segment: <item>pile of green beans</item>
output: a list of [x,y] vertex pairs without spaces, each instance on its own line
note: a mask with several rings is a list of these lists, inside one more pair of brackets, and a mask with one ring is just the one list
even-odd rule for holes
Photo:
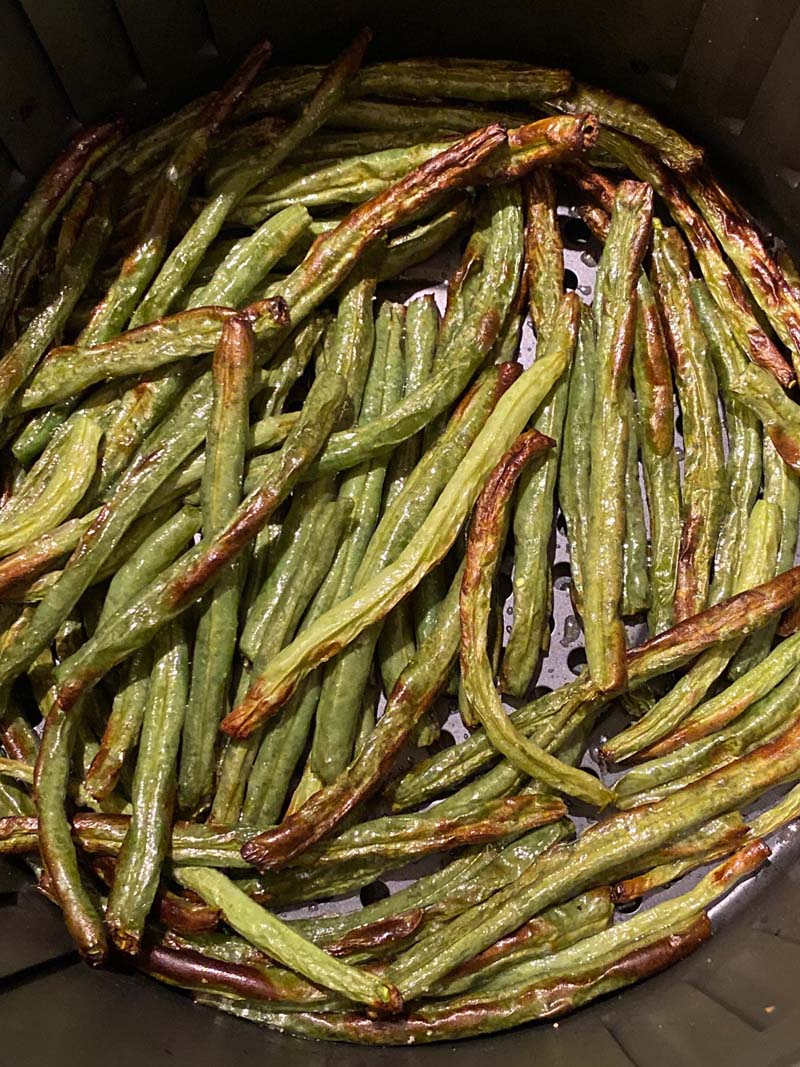
[[[377,1045],[445,1041],[552,1017],[661,969],[712,935],[708,909],[770,856],[765,838],[800,816],[800,759],[800,567],[794,567],[800,517],[800,410],[791,387],[800,361],[800,300],[795,269],[721,187],[696,146],[640,106],[574,80],[570,72],[496,60],[420,59],[364,65],[372,33],[364,29],[328,67],[267,67],[271,46],[258,43],[223,88],[127,138],[116,121],[81,132],[42,178],[0,246],[0,855],[23,857],[90,964],[115,956],[221,1010],[296,1034]],[[556,529],[567,536],[572,607],[588,661],[575,680],[537,696],[533,686],[548,675]],[[591,303],[564,289],[564,203],[588,223],[598,266]],[[335,900],[423,859],[422,873],[386,898],[342,911]],[[617,922],[616,908],[715,862],[692,888]],[[453,697],[468,736],[447,748],[441,729],[454,708]],[[434,283],[445,257],[455,264],[440,308]],[[519,357],[526,318],[537,341],[534,360]],[[610,709],[628,712],[629,724],[608,737]],[[631,645],[631,622],[648,634]]]

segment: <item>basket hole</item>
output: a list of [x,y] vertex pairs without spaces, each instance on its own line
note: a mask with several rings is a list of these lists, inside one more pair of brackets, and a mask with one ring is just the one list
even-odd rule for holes
[[554,565],[553,572],[553,578],[554,588],[558,590],[568,590],[571,583],[571,571],[570,564],[566,561],[559,561]]
[[585,650],[582,646],[571,650],[568,654],[567,659],[567,663],[570,670],[576,676],[580,674],[587,662]]
[[640,897],[632,900],[625,902],[616,905],[616,910],[622,914],[629,915],[634,913],[640,909],[642,902]]
[[430,753],[435,754],[450,748],[456,744],[456,740],[453,734],[448,730],[442,729],[439,734],[438,738],[427,748]]
[[563,234],[566,243],[571,246],[584,246],[588,244],[591,237],[591,233],[585,222],[579,217],[567,217],[564,222],[563,227]]
[[360,891],[359,895],[361,903],[364,907],[388,898],[390,895],[390,891],[386,884],[380,880],[376,880],[363,887]]
[[578,278],[575,272],[569,268],[566,268],[564,272],[563,282],[565,290],[570,291],[576,291],[578,284]]

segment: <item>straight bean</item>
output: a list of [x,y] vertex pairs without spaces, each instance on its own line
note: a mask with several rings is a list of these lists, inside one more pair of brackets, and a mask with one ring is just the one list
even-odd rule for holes
[[710,571],[727,499],[722,433],[718,407],[716,374],[708,353],[708,346],[690,295],[688,253],[676,230],[664,229],[657,220],[654,224],[653,266],[657,293],[674,370],[683,423],[685,454],[682,494],[683,520],[675,599],[675,618],[681,619],[696,613],[708,603]]
[[[244,576],[243,560],[239,557],[222,575],[203,603],[194,641],[187,708],[182,727],[180,765],[177,777],[178,805],[183,812],[194,812],[212,792],[214,751],[218,723],[226,708],[226,698],[239,628],[239,606]],[[234,318],[225,326],[214,355],[212,370],[214,396],[208,431],[201,491],[204,540],[208,541],[220,533],[233,519],[241,503],[254,354],[252,334],[248,324]]]
[[[513,516],[514,546],[514,568],[512,578],[514,616],[503,658],[500,676],[500,689],[520,697],[528,690],[541,653],[546,652],[549,641],[549,619],[552,597],[549,551],[553,520],[553,507],[568,390],[568,373],[572,355],[570,350],[566,371],[534,419],[534,428],[554,442],[552,449],[522,473]],[[537,350],[546,352],[548,339],[555,326],[563,293],[563,246],[556,218],[555,182],[549,170],[543,168],[532,173],[526,183],[526,273],[531,314],[537,334]],[[570,348],[574,349],[577,322]]]
[[597,286],[604,295],[600,312],[595,309],[597,339],[595,385],[591,437],[590,491],[584,597],[584,618],[587,658],[591,677],[602,691],[623,689],[626,679],[625,632],[620,613],[622,586],[623,541],[625,534],[624,483],[629,431],[625,407],[635,326],[635,288],[650,231],[652,214],[652,189],[639,183],[620,183],[616,190],[614,214],[600,266]]
[[133,786],[131,820],[117,862],[114,882],[109,895],[105,916],[106,925],[114,942],[126,953],[135,952],[140,944],[146,919],[154,899],[169,844],[177,777],[177,756],[188,693],[189,657],[187,640],[180,623],[172,622],[157,635],[153,650],[153,666],[142,723],[139,750]]

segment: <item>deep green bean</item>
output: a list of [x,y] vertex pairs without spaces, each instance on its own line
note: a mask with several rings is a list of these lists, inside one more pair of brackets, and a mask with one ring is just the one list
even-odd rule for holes
[[152,905],[169,844],[177,777],[177,757],[188,694],[189,657],[187,640],[181,624],[173,621],[156,638],[153,650],[153,665],[142,723],[139,750],[133,784],[131,821],[119,854],[115,874],[106,909],[105,923],[114,941],[124,952],[133,953],[140,943],[146,918]]
[[238,307],[241,303],[270,270],[308,229],[311,221],[309,213],[302,206],[284,210],[270,218],[249,237],[238,243],[219,266],[207,284],[193,294],[188,306],[219,305]]
[[558,499],[566,521],[569,541],[572,601],[582,615],[585,586],[584,575],[589,504],[590,441],[594,386],[594,355],[595,341],[591,310],[581,304],[577,339],[570,374],[567,405],[562,436],[558,486]]
[[630,390],[627,395],[629,433],[625,479],[626,529],[623,551],[622,615],[633,615],[645,611],[649,603],[648,544],[639,474],[639,445],[635,402]]
[[[253,670],[261,669],[294,634],[301,617],[313,596],[322,594],[321,586],[330,572],[345,527],[349,525],[351,512],[348,501],[331,501],[325,495],[307,507],[302,496],[298,498],[296,509],[302,517],[301,521],[291,515],[286,526],[302,526],[300,538],[279,557],[263,591],[281,588],[279,598],[271,597],[269,624],[264,629],[253,657]],[[233,825],[238,819],[250,773],[260,749],[261,734],[257,733],[243,741],[229,741],[220,764],[212,811],[213,822],[223,825]],[[250,671],[243,668],[237,688],[237,697],[246,692]],[[312,562],[302,566],[302,552],[312,556]],[[279,541],[276,554],[282,546]]]
[[[244,575],[244,562],[240,556],[222,575],[203,603],[194,640],[188,702],[181,739],[180,767],[177,780],[179,810],[193,813],[212,793],[214,753],[217,726],[227,706],[226,698],[239,628],[239,605]],[[214,396],[208,431],[201,491],[203,519],[203,539],[209,541],[230,523],[241,503],[254,352],[250,327],[233,318],[225,327],[214,354],[212,370]]]
[[[325,670],[317,709],[315,732],[309,759],[313,770],[323,782],[331,782],[348,764],[352,756],[362,697],[375,645],[375,635],[368,634],[341,653]],[[352,594],[356,578],[378,521],[387,464],[386,458],[367,462],[350,470],[341,483],[339,496],[352,499],[355,505],[354,528],[341,549],[340,577],[337,595],[339,602]],[[405,320],[405,308],[388,302],[382,305],[376,321],[374,354],[362,410],[363,421],[367,423],[397,403],[402,395],[404,376],[402,340]]]
[[708,345],[690,296],[688,252],[677,231],[663,228],[657,220],[654,224],[653,266],[657,292],[671,354],[682,417],[685,454],[682,494],[683,520],[675,599],[675,618],[679,620],[699,612],[708,602],[710,571],[728,495],[717,390],[717,377],[708,352]]
[[322,75],[312,97],[300,116],[278,139],[253,166],[237,171],[230,180],[208,203],[177,246],[171,252],[137,311],[133,325],[149,321],[165,314],[188,281],[208,248],[216,237],[232,209],[251,188],[269,176],[293,150],[325,122],[332,110],[342,98],[349,82],[358,69],[372,34],[364,29]]
[[[552,581],[549,552],[553,521],[554,496],[568,391],[568,376],[577,329],[577,319],[573,329],[563,337],[569,351],[565,372],[533,420],[535,428],[554,442],[553,447],[522,473],[513,516],[514,548],[514,567],[512,577],[514,615],[502,662],[499,687],[517,697],[527,693],[541,654],[549,644],[549,619],[552,600]],[[556,218],[555,183],[549,170],[541,169],[531,174],[526,183],[526,268],[531,314],[537,334],[537,352],[546,352],[550,337],[555,328],[563,291],[563,246]]]
[[0,419],[5,414],[9,406],[36,366],[48,347],[60,334],[75,305],[85,289],[112,229],[112,204],[109,189],[101,189],[92,208],[92,214],[83,224],[78,238],[64,260],[29,324],[15,343],[0,360]]
[[714,560],[714,572],[709,601],[714,604],[730,593],[739,562],[746,533],[748,519],[760,487],[762,464],[761,434],[757,419],[731,392],[731,383],[748,363],[703,281],[695,280],[690,283],[691,296],[707,340],[723,399],[728,445],[726,472],[729,488],[730,508],[721,528]]
[[115,121],[90,127],[78,133],[41,179],[4,238],[0,252],[0,329],[4,326],[13,304],[22,294],[18,291],[25,271],[42,246],[53,224],[85,177],[109,152],[121,138],[122,122]]
[[623,545],[625,533],[624,485],[628,445],[628,428],[626,401],[635,328],[635,289],[650,232],[652,212],[652,191],[648,186],[629,182],[617,186],[611,226],[599,268],[597,289],[604,295],[600,312],[594,304],[597,336],[594,400],[591,435],[590,492],[584,584],[584,619],[588,665],[593,680],[603,692],[623,688],[626,678],[626,638],[621,616]]
[[[276,507],[280,504],[323,443],[341,415],[345,394],[343,381],[339,376],[325,373],[317,376],[299,419],[260,486],[245,498],[228,523],[215,535],[188,552],[110,620],[101,634],[97,634],[59,668],[59,702],[66,707],[86,688],[92,686],[110,669],[148,641],[162,626],[182,613],[206,592],[265,524]],[[135,631],[130,625],[136,618]]]

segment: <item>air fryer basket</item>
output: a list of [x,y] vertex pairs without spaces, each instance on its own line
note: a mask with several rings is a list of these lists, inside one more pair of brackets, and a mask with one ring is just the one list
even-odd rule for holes
[[[471,0],[310,0],[0,0],[0,228],[5,226],[28,187],[80,123],[120,111],[136,123],[144,123],[221,81],[250,44],[263,35],[273,41],[275,62],[324,61],[362,24],[376,31],[369,59],[427,54],[500,56],[570,67],[577,75],[638,99],[706,146],[717,170],[749,208],[796,249],[800,244],[800,0],[518,0],[489,4]],[[106,1067],[227,1064],[250,1057],[315,1067],[329,1064],[437,1067],[458,1058],[467,1067],[493,1055],[508,1065],[539,1063],[564,1067],[590,1062],[595,1067],[710,1065],[776,1067],[800,1064],[800,911],[797,907],[800,868],[793,830],[787,830],[771,865],[728,901],[719,933],[692,958],[647,982],[561,1020],[463,1044],[404,1049],[364,1049],[297,1041],[194,1006],[189,999],[140,975],[92,971],[78,961],[56,911],[34,891],[22,869],[0,862],[0,1067]],[[556,632],[563,632],[566,598],[556,600]],[[577,249],[573,265],[580,285],[585,282]],[[568,670],[569,642],[562,644],[563,671]]]

